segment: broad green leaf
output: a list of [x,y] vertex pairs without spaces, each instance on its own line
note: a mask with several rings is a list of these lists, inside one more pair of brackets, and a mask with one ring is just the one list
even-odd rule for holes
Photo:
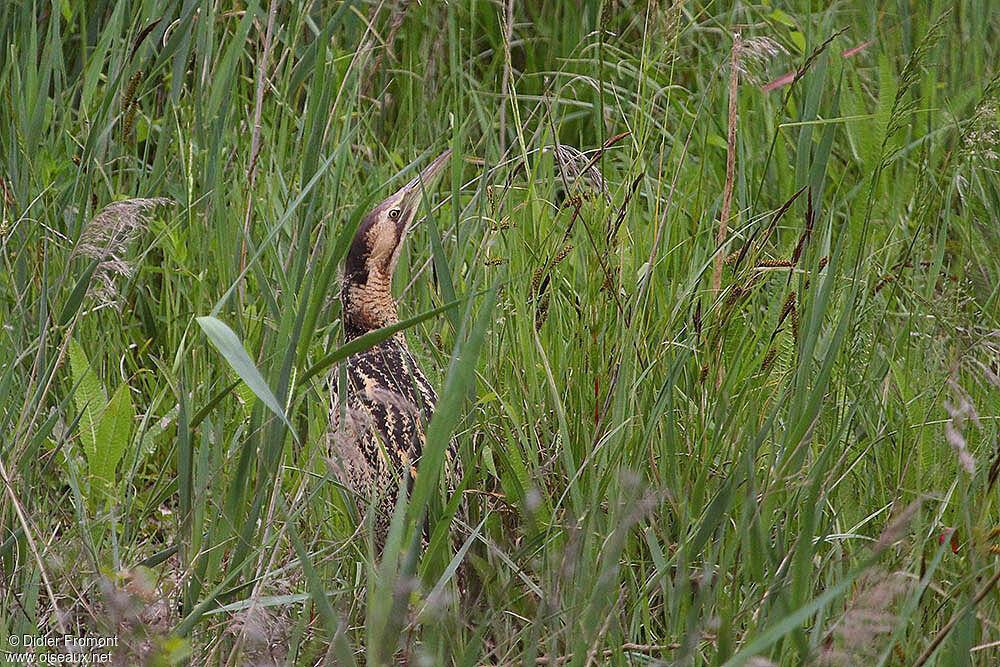
[[82,413],[79,423],[81,441],[88,463],[96,458],[99,420],[107,405],[107,398],[104,386],[91,368],[90,363],[83,349],[75,339],[70,339],[69,344],[70,365],[75,387],[74,397],[78,410]]
[[806,41],[804,36],[802,32],[796,31],[792,31],[790,34],[790,38],[800,53],[805,54],[806,52]]
[[92,478],[96,480],[99,488],[113,492],[117,465],[128,446],[131,440],[135,414],[128,384],[123,382],[117,389],[109,402],[98,426],[96,448],[93,457],[88,459],[89,472]]
[[267,384],[259,370],[247,353],[238,337],[225,323],[211,316],[196,317],[198,323],[213,344],[220,352],[233,369],[244,381],[261,401],[286,424],[293,436],[297,438],[294,429],[286,417],[280,403]]
[[726,139],[715,133],[709,133],[707,139],[707,143],[718,148],[722,150],[728,150],[728,145]]
[[779,9],[774,9],[768,16],[772,19],[784,25],[791,27],[795,27],[795,23],[786,13]]

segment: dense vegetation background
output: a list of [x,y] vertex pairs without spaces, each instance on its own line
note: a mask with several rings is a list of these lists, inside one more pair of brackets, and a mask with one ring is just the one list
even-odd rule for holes
[[[993,0],[790,2],[345,2],[14,1],[0,7],[0,202],[0,482],[0,635],[119,634],[119,664],[625,664],[997,664],[1000,660],[998,487],[1000,211],[1000,15]],[[337,270],[349,237],[366,209],[449,146],[455,158],[405,248],[396,282],[408,342],[441,395],[411,507],[400,507],[384,558],[373,555],[369,526],[329,472],[331,392],[343,357]],[[466,464],[462,503],[440,491],[435,474],[452,435]],[[433,533],[428,548],[409,538],[427,508]]]

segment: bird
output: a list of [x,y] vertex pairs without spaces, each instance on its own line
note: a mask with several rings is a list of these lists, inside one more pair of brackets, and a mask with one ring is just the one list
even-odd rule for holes
[[[431,418],[437,399],[436,392],[410,352],[401,331],[368,349],[346,358],[346,384],[343,400],[334,401],[334,451],[330,461],[341,481],[365,503],[373,503],[376,541],[383,543],[397,498],[400,475],[405,475],[407,493],[412,489],[425,439],[424,428]],[[404,241],[413,224],[425,191],[449,162],[451,154],[449,149],[437,157],[415,177],[368,212],[359,225],[345,258],[340,293],[345,344],[371,332],[398,322],[398,306],[390,291]]]

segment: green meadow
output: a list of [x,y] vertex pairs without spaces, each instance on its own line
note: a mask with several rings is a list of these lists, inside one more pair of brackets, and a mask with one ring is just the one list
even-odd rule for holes
[[[1000,650],[1000,9],[993,0],[806,1],[738,0],[399,1],[9,0],[0,11],[0,662],[13,661],[25,638],[115,638],[114,665],[997,665]],[[340,436],[333,426],[345,358],[395,331],[384,329],[345,346],[340,298],[342,261],[363,214],[448,148],[454,153],[405,241],[394,283],[406,343],[439,395],[412,492],[397,505],[384,550],[376,550],[372,514],[330,469]],[[450,442],[457,446],[464,476],[455,494],[444,483]]]

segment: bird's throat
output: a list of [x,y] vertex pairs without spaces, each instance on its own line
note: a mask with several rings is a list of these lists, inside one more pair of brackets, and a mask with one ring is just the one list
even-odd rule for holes
[[391,277],[377,277],[371,274],[365,285],[350,281],[345,284],[342,296],[345,336],[346,342],[372,331],[398,322],[397,305],[391,294]]

